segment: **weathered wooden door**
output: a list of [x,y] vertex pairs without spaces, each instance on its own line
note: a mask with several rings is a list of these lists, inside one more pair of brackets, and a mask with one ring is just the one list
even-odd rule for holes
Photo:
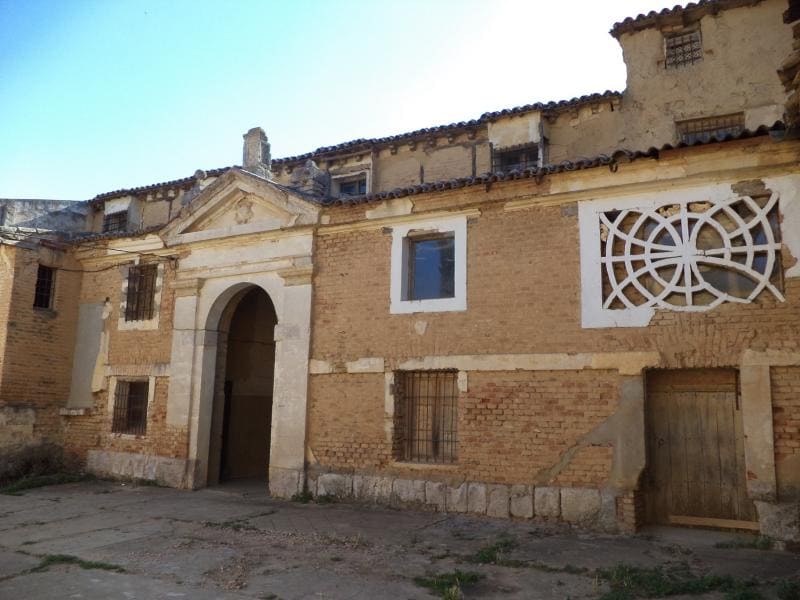
[[737,371],[728,369],[687,369],[648,372],[646,406],[647,464],[645,479],[646,508],[649,522],[746,528],[755,528],[756,516],[754,506],[747,494],[741,409],[739,401]]

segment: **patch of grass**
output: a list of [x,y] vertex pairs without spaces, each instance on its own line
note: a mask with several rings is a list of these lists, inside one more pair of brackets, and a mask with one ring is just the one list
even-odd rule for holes
[[96,561],[88,561],[72,555],[55,554],[53,555],[46,555],[41,558],[40,564],[32,569],[31,572],[43,571],[52,566],[63,564],[69,564],[78,566],[84,569],[90,569],[103,570],[121,573],[127,572],[123,567],[114,564]]
[[772,548],[773,543],[772,539],[766,536],[757,536],[747,539],[737,539],[721,542],[714,543],[714,548],[723,548],[727,549],[734,548],[742,548],[764,550],[768,550]]
[[87,473],[56,473],[58,474],[40,475],[36,475],[19,479],[0,488],[0,494],[13,495],[20,496],[25,491],[32,489],[53,485],[93,480],[94,476]]
[[307,490],[294,494],[291,498],[291,501],[306,504],[313,500],[313,495]]
[[506,558],[506,554],[516,547],[516,542],[510,538],[502,538],[493,544],[483,547],[474,555],[470,559],[471,562],[482,564],[497,564],[509,566],[510,561]]
[[420,587],[428,589],[432,592],[437,594],[445,600],[455,600],[461,597],[462,586],[468,586],[473,585],[483,578],[482,574],[469,571],[461,571],[457,569],[455,571],[437,574],[430,577],[418,577],[414,578],[414,583]]
[[685,565],[667,569],[661,567],[646,568],[620,564],[610,569],[600,569],[597,575],[609,583],[611,590],[600,598],[603,600],[632,600],[636,598],[662,598],[677,595],[698,595],[716,591],[724,592],[726,600],[757,600],[763,597],[754,588],[756,582],[737,580],[729,576],[719,576],[709,575],[699,576],[692,574]]
[[778,584],[776,589],[777,595],[780,600],[800,600],[800,580],[781,580]]
[[316,497],[314,501],[318,504],[329,504],[336,503],[337,499],[334,495],[328,494],[324,494]]

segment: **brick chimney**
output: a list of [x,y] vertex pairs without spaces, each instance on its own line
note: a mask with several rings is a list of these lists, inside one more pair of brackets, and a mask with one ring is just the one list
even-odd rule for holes
[[243,149],[243,169],[252,173],[265,177],[270,177],[271,173],[271,164],[270,145],[267,137],[263,129],[259,127],[254,127],[243,135],[244,140]]

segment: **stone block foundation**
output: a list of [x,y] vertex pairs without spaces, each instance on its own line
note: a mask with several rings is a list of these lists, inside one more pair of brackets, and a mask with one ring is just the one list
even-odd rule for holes
[[617,510],[618,503],[627,497],[607,490],[601,491],[595,488],[557,487],[537,487],[517,484],[511,485],[477,482],[449,483],[389,476],[333,473],[315,473],[307,477],[308,490],[314,497],[328,496],[365,502],[412,508],[421,508],[440,512],[477,514],[497,518],[531,519],[567,522],[583,528],[606,531],[631,531],[632,527],[625,524],[626,515]]

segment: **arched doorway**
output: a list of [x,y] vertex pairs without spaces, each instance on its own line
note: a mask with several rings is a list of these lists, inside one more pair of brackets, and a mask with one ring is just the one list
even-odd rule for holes
[[258,286],[249,286],[234,294],[223,311],[219,322],[209,457],[208,484],[213,484],[239,479],[268,480],[275,356],[274,328],[277,323],[276,311],[268,294]]

